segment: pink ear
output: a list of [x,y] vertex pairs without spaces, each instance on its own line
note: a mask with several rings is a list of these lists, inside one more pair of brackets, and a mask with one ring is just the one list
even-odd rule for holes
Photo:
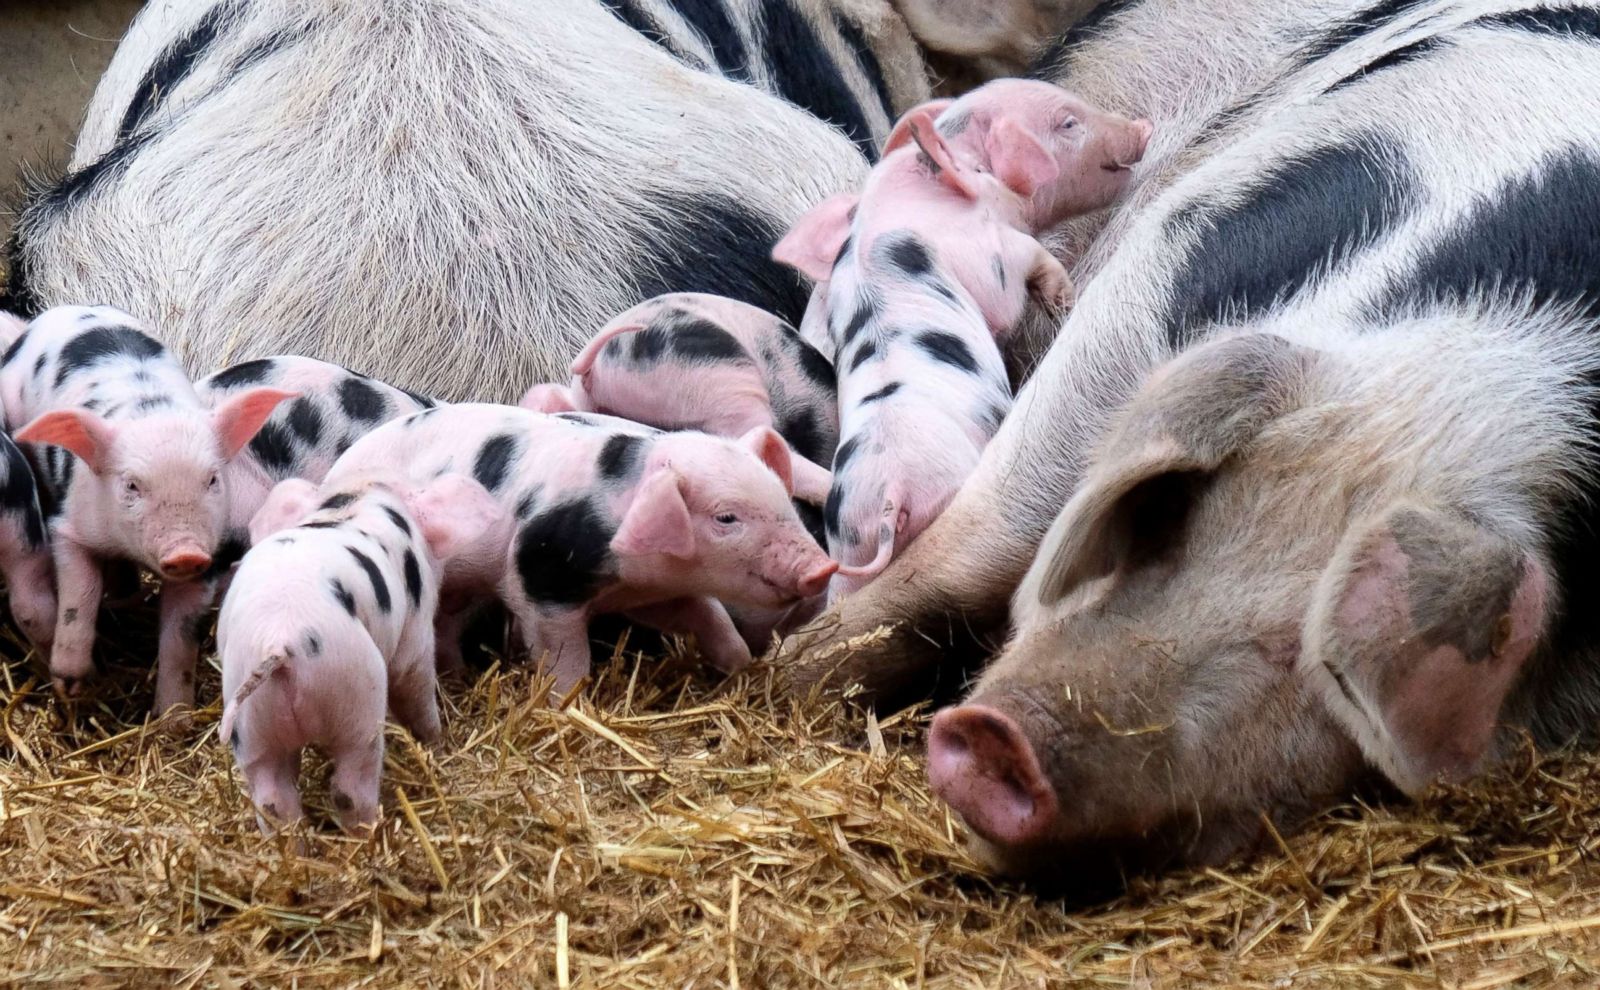
[[80,409],[67,409],[44,414],[26,425],[14,435],[14,439],[21,442],[56,445],[65,448],[81,459],[90,470],[97,474],[102,472],[116,435],[116,428],[94,413]]
[[680,479],[676,472],[666,466],[654,470],[642,482],[610,545],[613,551],[624,556],[663,554],[682,559],[691,559],[695,550],[695,541],[690,514],[680,488]]
[[440,476],[419,492],[411,494],[406,498],[408,506],[416,517],[424,538],[434,556],[440,560],[446,560],[467,548],[504,517],[505,511],[498,501],[478,482],[462,475],[451,473]]
[[517,404],[522,408],[541,413],[552,413],[577,411],[577,406],[574,401],[571,390],[564,386],[552,384],[541,384],[530,387]]
[[952,150],[938,130],[932,117],[924,112],[912,112],[903,120],[917,146],[932,163],[936,177],[945,185],[971,198],[977,199],[981,192],[974,179],[973,170],[957,161]]
[[224,459],[232,459],[254,437],[281,402],[298,397],[299,393],[265,387],[245,391],[229,399],[212,412],[212,425],[218,440],[219,450]]
[[1059,174],[1059,165],[1044,146],[1031,134],[1010,118],[1003,117],[991,127],[986,140],[986,148],[992,172],[1004,185],[1023,197],[1030,197],[1037,190],[1055,179]]
[[787,494],[794,495],[793,468],[792,459],[788,445],[779,434],[769,427],[756,427],[741,437],[739,442],[753,452],[781,481]]
[[860,198],[855,194],[840,194],[826,200],[801,216],[773,249],[772,258],[799,271],[817,282],[827,281],[849,234],[852,212]]
[[913,114],[925,113],[935,120],[956,101],[946,98],[926,102],[911,109],[897,122],[886,141],[881,151],[881,157],[886,157],[892,152],[913,140],[908,122]]
[[304,479],[287,479],[274,486],[261,507],[252,518],[249,524],[249,532],[252,545],[259,543],[279,531],[297,526],[317,509],[319,492],[315,484]]

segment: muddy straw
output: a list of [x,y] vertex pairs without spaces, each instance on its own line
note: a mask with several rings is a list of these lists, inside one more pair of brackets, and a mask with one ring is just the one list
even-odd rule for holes
[[565,713],[537,704],[545,689],[514,664],[447,691],[447,743],[425,752],[391,729],[382,827],[369,843],[334,832],[320,767],[308,759],[306,844],[260,838],[215,731],[217,678],[207,670],[199,691],[212,704],[176,735],[139,724],[152,679],[139,667],[113,668],[99,697],[68,723],[12,640],[0,676],[0,919],[0,984],[175,987],[518,986],[628,987],[1435,986],[1593,986],[1600,981],[1600,890],[1591,863],[1600,838],[1600,774],[1588,756],[1523,757],[1498,777],[1467,790],[1440,790],[1418,805],[1338,808],[1244,863],[1139,881],[1119,900],[1075,911],[976,876],[956,825],[927,791],[918,758],[926,720],[916,713],[874,722],[828,707],[802,712],[772,705],[763,670],[723,688],[682,657],[614,660]]

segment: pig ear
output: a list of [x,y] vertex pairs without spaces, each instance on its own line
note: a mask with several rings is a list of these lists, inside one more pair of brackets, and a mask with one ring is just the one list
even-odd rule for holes
[[459,474],[450,473],[441,476],[419,491],[407,495],[406,502],[416,519],[431,552],[438,560],[447,560],[475,542],[504,516],[504,509],[496,499],[477,481]]
[[658,467],[648,474],[641,484],[610,545],[612,550],[622,556],[662,554],[682,559],[692,558],[695,550],[695,541],[690,515],[682,493],[680,476],[669,467]]
[[44,414],[26,425],[13,436],[16,441],[39,444],[48,444],[63,447],[78,457],[93,473],[100,474],[104,469],[116,435],[116,428],[96,414],[82,409],[67,409]]
[[849,234],[854,209],[860,199],[857,194],[841,194],[827,199],[801,216],[772,250],[772,258],[799,271],[818,283],[828,279]]
[[1199,346],[1154,373],[1110,431],[1084,484],[1059,515],[1041,545],[1038,561],[1019,591],[1019,603],[1026,595],[1044,606],[1053,605],[1082,583],[1160,560],[1181,533],[1187,511],[1224,462],[1247,445],[1267,423],[1298,404],[1302,380],[1316,353],[1272,334],[1249,334]]
[[794,495],[793,464],[790,448],[781,436],[769,427],[756,427],[741,437],[739,442],[754,453],[766,466],[775,473],[783,484],[786,494]]
[[553,413],[577,411],[577,407],[572,398],[571,392],[567,387],[553,384],[541,384],[530,387],[517,404],[522,408],[541,413]]
[[1348,531],[1321,578],[1304,629],[1300,667],[1371,760],[1399,789],[1414,795],[1438,779],[1460,780],[1474,772],[1490,749],[1501,706],[1537,644],[1545,626],[1549,584],[1543,566],[1514,544],[1451,510],[1403,503]]
[[985,144],[992,172],[1001,183],[1022,197],[1031,197],[1035,191],[1055,179],[1059,173],[1059,167],[1045,147],[1031,134],[1010,118],[1001,118],[990,128]]
[[267,387],[249,389],[230,398],[212,412],[212,423],[218,442],[220,452],[224,459],[231,459],[254,437],[281,402],[298,397],[298,393]]
[[937,178],[948,187],[970,198],[976,199],[981,193],[975,181],[974,170],[957,161],[951,148],[937,128],[931,115],[923,111],[913,111],[905,116],[904,122],[918,147],[930,162]]
[[266,499],[249,523],[249,533],[252,545],[259,543],[279,531],[297,526],[315,511],[320,504],[318,488],[314,483],[304,479],[287,479],[277,484],[269,493]]
[[912,115],[920,112],[925,113],[935,120],[956,101],[946,98],[925,102],[907,112],[895,125],[881,150],[881,157],[885,157],[912,141],[912,136],[909,124]]

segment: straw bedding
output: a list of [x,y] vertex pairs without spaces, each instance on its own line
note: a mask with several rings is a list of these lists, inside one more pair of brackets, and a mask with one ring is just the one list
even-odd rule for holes
[[982,878],[964,852],[961,828],[927,791],[918,760],[926,719],[918,712],[877,721],[834,705],[804,711],[772,697],[765,669],[719,685],[683,656],[647,659],[621,651],[564,711],[546,707],[527,667],[494,667],[471,683],[446,688],[447,742],[428,752],[390,728],[382,829],[367,843],[335,831],[315,759],[306,761],[309,826],[297,837],[261,838],[215,730],[217,675],[206,670],[199,696],[213,701],[186,727],[144,723],[153,678],[141,664],[110,669],[98,697],[68,720],[12,637],[0,682],[0,886],[0,984],[175,987],[520,986],[629,987],[1436,986],[1594,986],[1600,982],[1600,893],[1590,862],[1600,841],[1600,774],[1588,756],[1527,757],[1473,790],[1441,790],[1417,805],[1341,806],[1276,847],[1230,867],[1135,880],[1118,900],[1080,908]]

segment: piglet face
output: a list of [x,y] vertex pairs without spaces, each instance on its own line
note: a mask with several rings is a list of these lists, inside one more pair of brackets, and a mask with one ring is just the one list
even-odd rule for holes
[[1148,120],[1133,120],[1097,109],[1063,91],[1030,102],[1031,112],[1018,123],[1037,136],[1056,162],[1059,174],[1031,194],[1041,230],[1068,217],[1099,210],[1111,204],[1126,190],[1131,178],[1131,168],[1143,158],[1154,127]]

